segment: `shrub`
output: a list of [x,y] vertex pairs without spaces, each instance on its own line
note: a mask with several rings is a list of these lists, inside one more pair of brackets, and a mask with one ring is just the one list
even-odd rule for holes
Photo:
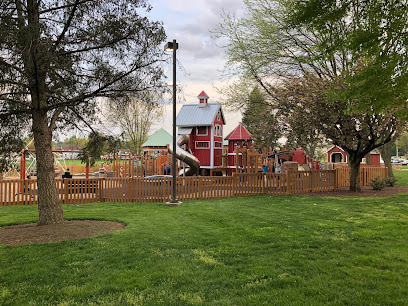
[[391,187],[395,186],[395,185],[397,181],[397,179],[393,176],[389,177],[383,179],[385,186]]
[[384,188],[385,187],[385,183],[383,179],[382,180],[379,176],[375,177],[377,178],[371,179],[371,183],[370,184],[373,188],[373,190],[380,190]]

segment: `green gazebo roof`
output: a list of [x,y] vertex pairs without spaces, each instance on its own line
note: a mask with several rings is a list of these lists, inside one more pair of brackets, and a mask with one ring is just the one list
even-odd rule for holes
[[142,147],[164,147],[171,143],[172,141],[172,136],[166,131],[162,128],[161,128],[153,134],[143,145],[142,143]]

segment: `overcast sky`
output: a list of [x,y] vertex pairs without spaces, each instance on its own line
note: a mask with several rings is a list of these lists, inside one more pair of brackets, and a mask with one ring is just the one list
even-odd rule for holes
[[[217,46],[217,41],[212,40],[210,30],[215,28],[221,21],[221,14],[223,11],[231,13],[237,13],[243,6],[243,0],[150,0],[150,4],[154,7],[148,16],[151,20],[162,21],[169,41],[176,39],[179,45],[177,52],[177,59],[183,66],[187,74],[178,69],[177,74],[177,81],[183,88],[184,98],[178,99],[177,111],[179,111],[182,104],[189,103],[198,103],[198,95],[203,89],[209,97],[209,102],[217,102],[220,97],[214,88],[221,86],[221,71],[225,62],[225,51],[221,48]],[[228,113],[224,111],[226,118],[227,124],[224,129],[224,137],[237,126],[241,119],[241,114],[236,112],[232,113]],[[166,114],[163,120],[155,125],[152,132],[161,127],[165,128],[171,135],[172,129],[172,122],[171,105],[166,105]],[[167,67],[166,72],[170,81],[172,80],[172,66]]]

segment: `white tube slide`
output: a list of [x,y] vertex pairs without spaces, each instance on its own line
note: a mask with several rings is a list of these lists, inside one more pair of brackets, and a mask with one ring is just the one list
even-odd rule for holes
[[[184,135],[179,135],[176,140],[177,143],[176,148],[176,158],[184,162],[190,166],[184,170],[182,169],[179,174],[180,175],[191,176],[197,173],[200,167],[200,163],[198,159],[193,155],[186,151],[181,148],[181,146],[185,144],[189,145],[189,135],[188,135],[182,134]],[[171,154],[173,153],[172,148],[172,143],[170,143],[169,147],[169,151]]]

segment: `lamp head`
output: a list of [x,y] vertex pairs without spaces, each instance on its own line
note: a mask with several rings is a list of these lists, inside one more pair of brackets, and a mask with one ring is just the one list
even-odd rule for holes
[[165,51],[173,52],[173,51],[178,49],[178,43],[175,43],[175,44],[172,42],[167,42],[164,48]]

